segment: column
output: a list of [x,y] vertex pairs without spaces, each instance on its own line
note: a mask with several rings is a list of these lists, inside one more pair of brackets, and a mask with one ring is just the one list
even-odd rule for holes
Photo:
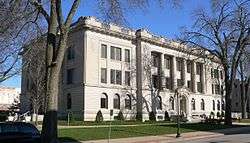
[[201,64],[201,70],[200,81],[201,83],[202,93],[205,93],[205,85],[206,87],[205,82],[205,68],[204,64]]
[[171,64],[172,62],[171,67],[171,72],[172,84],[172,88],[174,91],[177,87],[177,83],[176,70],[176,57],[173,56],[172,59],[172,60]]
[[165,71],[164,73],[165,69],[164,60],[164,55],[165,54],[161,53],[161,64],[159,72],[160,70],[160,79],[161,77],[160,81],[161,79],[161,85],[163,89],[165,86]]
[[191,76],[192,90],[193,92],[197,92],[196,81],[196,65],[195,61],[192,61],[192,62],[191,66],[192,64],[191,72]]
[[186,78],[187,68],[186,69],[187,66],[186,59],[183,59],[183,63],[182,72],[182,79],[184,84],[182,85],[185,87],[187,87],[187,82]]

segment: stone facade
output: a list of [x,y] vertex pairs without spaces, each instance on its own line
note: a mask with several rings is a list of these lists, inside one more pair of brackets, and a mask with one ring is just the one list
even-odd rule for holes
[[[69,36],[67,53],[65,54],[65,58],[61,72],[60,90],[58,106],[59,110],[59,116],[66,117],[68,113],[73,113],[75,117],[83,118],[86,122],[95,120],[97,112],[101,110],[105,120],[110,120],[110,112],[111,108],[115,112],[111,119],[118,114],[121,110],[127,120],[134,119],[138,111],[143,112],[143,120],[148,120],[148,113],[153,110],[157,116],[157,120],[163,120],[165,111],[172,115],[176,114],[176,99],[174,92],[177,87],[184,86],[189,89],[187,95],[182,97],[181,102],[181,113],[185,115],[189,120],[197,116],[208,115],[212,112],[216,113],[224,110],[224,103],[223,88],[224,90],[223,77],[224,79],[222,68],[216,58],[202,58],[200,52],[207,52],[197,48],[191,48],[181,45],[177,42],[153,35],[145,29],[133,30],[125,28],[112,24],[106,24],[99,21],[93,17],[81,17],[77,22],[72,25],[72,29]],[[139,106],[135,101],[142,100],[142,106]],[[26,85],[23,81],[22,88]]]

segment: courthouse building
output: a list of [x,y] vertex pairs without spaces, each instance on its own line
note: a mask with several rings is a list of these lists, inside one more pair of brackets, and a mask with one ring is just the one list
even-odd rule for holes
[[[61,72],[60,89],[58,106],[59,112],[59,116],[64,117],[69,113],[73,113],[74,115],[87,121],[95,120],[96,114],[100,110],[104,116],[104,120],[110,120],[110,110],[114,110],[114,116],[117,116],[118,112],[122,111],[127,120],[134,119],[137,111],[136,100],[138,96],[142,97],[142,111],[144,120],[148,120],[148,115],[150,111],[155,111],[157,120],[163,120],[165,111],[170,115],[175,115],[177,110],[175,91],[176,88],[184,86],[188,89],[186,94],[181,98],[181,113],[191,120],[204,114],[208,116],[212,112],[216,113],[224,110],[223,81],[223,70],[217,58],[209,55],[204,58],[203,54],[209,53],[198,48],[182,46],[177,42],[169,40],[155,35],[144,29],[134,30],[129,29],[112,24],[105,24],[93,17],[81,17],[77,22],[73,24],[69,36],[68,43],[68,47]],[[25,95],[28,76],[22,76],[22,95]]]

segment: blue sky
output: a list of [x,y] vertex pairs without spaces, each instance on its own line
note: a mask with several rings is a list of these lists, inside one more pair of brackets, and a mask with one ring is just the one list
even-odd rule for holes
[[[167,5],[163,8],[159,7],[154,1],[146,11],[142,11],[138,10],[132,12],[128,12],[126,15],[127,20],[129,24],[129,27],[134,29],[145,28],[151,32],[155,34],[163,36],[170,39],[174,39],[180,32],[180,28],[184,26],[189,27],[193,24],[192,12],[197,8],[202,8],[200,7],[209,8],[209,0],[183,0],[182,6],[179,8],[174,8]],[[96,3],[91,0],[82,0],[83,2],[80,6],[74,18],[74,21],[78,19],[81,16],[92,16],[101,17],[98,13],[98,9],[96,7]],[[22,76],[18,75],[12,78],[11,78],[0,84],[0,85],[4,86],[19,87],[21,86],[21,77]],[[66,14],[70,7],[70,0],[65,0],[63,4],[63,10]]]

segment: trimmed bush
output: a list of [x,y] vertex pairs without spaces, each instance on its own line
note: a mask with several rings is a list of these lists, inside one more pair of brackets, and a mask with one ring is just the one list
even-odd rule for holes
[[225,115],[224,111],[222,111],[221,116],[222,117],[226,116]]
[[221,116],[219,111],[218,113],[217,111],[217,118],[219,118]]
[[103,121],[103,116],[101,111],[99,110],[97,113],[95,122],[96,121],[98,123]]
[[7,120],[8,118],[8,112],[0,112],[0,122],[3,122]]
[[124,117],[122,111],[119,111],[117,118],[117,120],[124,121]]
[[211,117],[214,118],[215,114],[213,111],[210,113],[210,119]]
[[156,121],[156,116],[154,112],[152,111],[150,112],[149,113],[149,120],[152,121]]
[[170,119],[169,115],[167,111],[165,111],[164,121],[165,120],[166,121],[170,121]]

